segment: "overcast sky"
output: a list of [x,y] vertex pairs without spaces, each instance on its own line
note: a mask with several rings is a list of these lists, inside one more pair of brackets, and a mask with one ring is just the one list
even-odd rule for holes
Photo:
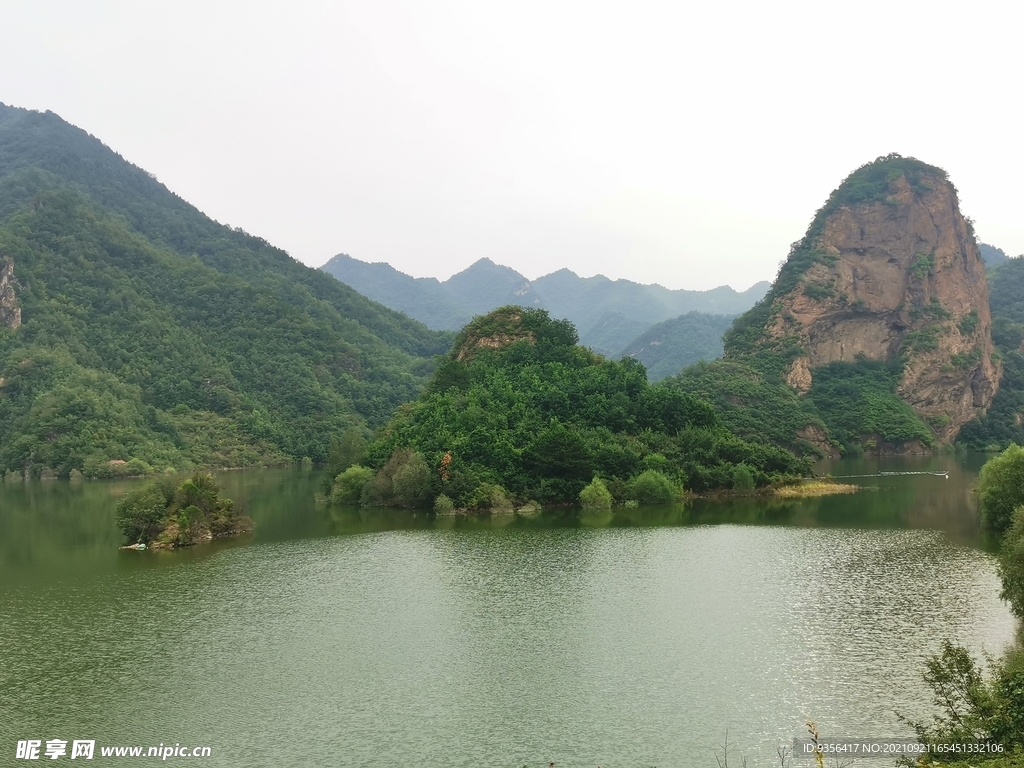
[[1024,172],[1020,112],[1022,74],[1018,20],[1009,2],[948,5],[931,2],[601,2],[402,0],[257,2],[5,0],[0,28],[0,102],[54,112],[93,134],[212,217],[259,235],[314,267],[341,251],[365,261],[385,261],[412,275],[446,277],[485,256],[534,278],[560,268],[692,289],[728,283],[739,289],[769,278],[832,189],[855,167],[893,150],[944,167],[961,192],[962,210],[974,219],[979,237],[1015,255],[1024,252]]

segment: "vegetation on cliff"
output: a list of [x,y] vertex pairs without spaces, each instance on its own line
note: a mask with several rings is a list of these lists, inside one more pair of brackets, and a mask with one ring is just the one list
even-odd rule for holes
[[711,404],[675,388],[651,385],[641,364],[633,360],[609,361],[576,344],[575,330],[568,322],[551,320],[545,311],[506,307],[474,320],[462,332],[420,399],[401,408],[368,449],[366,463],[375,470],[372,481],[362,468],[351,467],[338,474],[334,487],[337,501],[358,499],[363,503],[429,507],[442,494],[458,507],[482,509],[507,506],[516,501],[534,500],[544,503],[574,502],[596,476],[616,500],[673,497],[682,487],[694,491],[733,487],[735,467],[744,465],[757,486],[806,474],[807,463],[774,446],[746,442],[721,424]]
[[180,484],[168,477],[127,494],[118,502],[116,510],[118,525],[129,544],[141,544],[156,548],[171,548],[194,545],[215,538],[241,534],[252,530],[252,521],[235,510],[232,500],[220,498],[220,490],[211,474],[199,472]]
[[892,445],[903,445],[916,442],[929,448],[936,443],[931,429],[896,392],[902,370],[899,360],[887,362],[862,359],[853,363],[833,362],[815,369],[813,384],[808,396],[828,428],[829,434],[847,450],[855,450],[868,441],[863,447],[869,450],[878,448],[877,440]]
[[398,405],[416,397],[433,366],[428,358],[447,349],[450,338],[372,302],[318,270],[308,269],[261,239],[214,222],[96,140],[55,116],[0,106],[0,253],[13,267],[22,325],[0,331],[0,471],[68,474],[75,469],[91,476],[145,473],[153,469],[281,464],[309,457],[321,463],[328,457],[330,436],[350,428],[367,429],[383,424]]

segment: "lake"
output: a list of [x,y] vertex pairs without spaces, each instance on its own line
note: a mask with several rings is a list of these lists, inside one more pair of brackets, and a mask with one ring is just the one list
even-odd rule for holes
[[[714,766],[727,737],[734,764],[777,765],[776,747],[804,733],[804,721],[813,718],[824,736],[875,737],[910,735],[895,715],[927,716],[932,698],[921,678],[923,661],[948,637],[980,653],[998,653],[1011,641],[1016,625],[1001,599],[991,546],[980,538],[970,490],[982,458],[939,457],[832,462],[818,468],[874,488],[854,495],[801,500],[740,500],[632,509],[575,519],[567,510],[526,518],[437,520],[399,510],[342,510],[314,504],[321,474],[292,470],[224,473],[218,480],[257,525],[249,537],[176,552],[120,552],[113,505],[137,481],[0,483],[0,765],[13,764],[18,740],[96,740],[96,765],[121,761],[99,756],[100,746],[210,746],[209,766],[548,766]],[[883,471],[947,471],[948,475],[871,476]]]

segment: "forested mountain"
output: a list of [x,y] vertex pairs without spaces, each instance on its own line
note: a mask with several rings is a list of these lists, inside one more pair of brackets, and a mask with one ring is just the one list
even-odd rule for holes
[[420,321],[431,328],[442,330],[454,330],[462,326],[467,310],[447,295],[441,282],[435,278],[415,278],[400,272],[386,263],[370,263],[357,260],[339,253],[320,269],[370,298]]
[[581,342],[602,354],[614,355],[653,325],[691,311],[718,314],[737,314],[753,306],[766,292],[768,284],[761,281],[742,293],[725,286],[705,291],[671,290],[658,285],[644,285],[625,280],[612,280],[600,275],[584,279],[565,268],[532,281],[515,271],[484,258],[445,281],[428,278],[412,278],[385,264],[371,264],[340,254],[325,264],[322,269],[367,296],[438,329],[457,330],[475,316],[506,304],[547,309],[553,317],[568,319],[578,328]]
[[346,427],[383,424],[397,405],[415,397],[433,365],[426,359],[448,348],[450,338],[371,301],[318,270],[307,268],[258,237],[216,223],[88,134],[56,116],[0,105],[0,260],[9,279],[1,286],[0,369],[0,470],[67,473],[75,469],[96,475],[167,467],[255,465],[302,458],[325,459],[331,436]]
[[1002,450],[1012,443],[1024,446],[1024,258],[1012,258],[995,267],[990,274],[990,303],[992,315],[992,339],[1003,358],[1003,375],[1000,381],[999,390],[985,415],[965,425],[959,439],[970,448],[980,450],[988,449]]
[[723,357],[723,335],[734,321],[734,316],[691,312],[672,319],[656,324],[624,348],[621,355],[632,357],[645,364],[650,382],[655,382],[678,373],[684,368],[701,360],[710,361]]
[[1010,257],[1001,249],[988,244],[979,242],[978,246],[981,256],[987,267],[991,268],[1005,263]]

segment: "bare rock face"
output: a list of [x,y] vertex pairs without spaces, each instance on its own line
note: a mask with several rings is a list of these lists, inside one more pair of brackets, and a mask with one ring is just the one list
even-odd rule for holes
[[814,368],[834,361],[889,360],[901,355],[906,360],[897,393],[932,425],[940,441],[953,440],[964,423],[986,411],[997,391],[1002,365],[993,359],[990,313],[984,267],[972,229],[959,210],[956,192],[943,171],[922,164],[911,177],[891,170],[868,199],[841,205],[840,189],[832,197],[840,203],[826,207],[802,246],[809,266],[792,289],[775,297],[764,333],[766,342],[798,344],[803,353],[791,362],[785,376],[790,385],[803,392],[810,390]]
[[478,350],[498,350],[525,339],[535,343],[536,337],[532,332],[521,327],[524,312],[518,307],[511,306],[499,308],[484,316],[477,318],[466,327],[455,351],[455,361],[460,362],[468,362]]
[[14,268],[13,261],[0,257],[0,326],[12,329],[18,328],[21,324],[21,310],[18,305],[14,287]]

